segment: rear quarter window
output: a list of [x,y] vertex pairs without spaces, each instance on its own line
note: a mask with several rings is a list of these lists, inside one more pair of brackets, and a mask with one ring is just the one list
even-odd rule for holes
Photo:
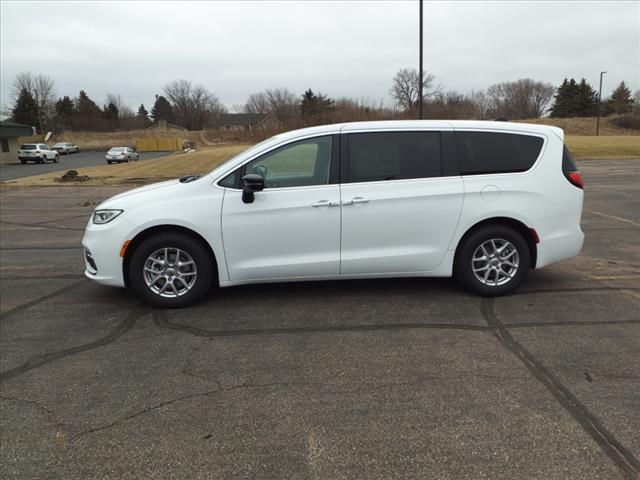
[[520,134],[488,132],[463,132],[456,132],[456,141],[461,174],[465,175],[520,172],[527,171],[532,167],[539,155],[544,142],[542,138],[536,136]]

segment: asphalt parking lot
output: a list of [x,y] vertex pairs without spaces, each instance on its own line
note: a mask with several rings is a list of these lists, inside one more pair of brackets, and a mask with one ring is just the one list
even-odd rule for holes
[[[17,163],[6,164],[0,165],[0,181],[4,181],[29,176],[84,167],[100,165],[106,165],[105,155],[107,151],[82,151],[72,154],[59,156],[59,163],[48,162],[43,164],[39,164],[31,162],[25,164]],[[159,157],[169,154],[166,152],[140,152],[140,160],[145,160]]]
[[638,478],[640,471],[640,161],[580,162],[587,183],[583,225],[587,238],[583,253],[573,260],[533,272],[516,295],[486,300],[463,293],[452,280],[413,279],[250,286],[218,290],[205,302],[189,309],[164,311],[150,309],[124,290],[101,287],[83,278],[79,242],[93,203],[123,189],[78,187],[22,189],[4,187],[1,194],[0,439],[0,474],[1,478],[112,479],[308,478],[313,479],[599,479]]

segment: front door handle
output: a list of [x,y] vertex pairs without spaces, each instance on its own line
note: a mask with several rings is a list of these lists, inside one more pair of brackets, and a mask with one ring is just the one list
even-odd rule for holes
[[350,201],[344,203],[344,205],[351,205],[368,203],[369,201],[369,199],[362,197],[358,197],[360,196],[352,198]]
[[327,207],[338,206],[338,204],[327,200],[321,200],[310,205],[313,207]]

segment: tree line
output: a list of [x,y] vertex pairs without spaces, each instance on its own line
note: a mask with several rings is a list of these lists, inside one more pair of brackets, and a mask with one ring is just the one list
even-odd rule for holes
[[[218,125],[220,115],[228,111],[216,95],[203,86],[184,80],[171,81],[157,95],[150,111],[142,103],[135,112],[123,102],[119,95],[108,94],[102,106],[91,99],[85,90],[81,90],[76,97],[57,96],[53,80],[46,76],[26,72],[18,75],[12,84],[11,95],[12,107],[4,109],[3,113],[19,123],[36,126],[39,132],[70,130],[105,131],[140,129],[162,121],[191,130],[214,128]],[[586,80],[565,79],[557,88],[547,82],[525,79],[497,83],[485,89],[465,94],[454,91],[446,91],[436,83],[434,74],[423,73],[423,118],[460,119],[493,119],[501,117],[514,120],[538,118],[548,114],[552,117],[583,117],[596,116],[599,107],[602,115],[640,113],[640,91],[636,91],[634,98],[623,80],[607,98],[600,102],[597,93]],[[330,98],[327,94],[309,89],[298,95],[285,88],[273,88],[251,94],[244,105],[234,105],[230,110],[235,113],[262,114],[268,116],[284,128],[335,122],[366,120],[416,118],[419,105],[419,75],[416,69],[402,68],[393,77],[389,93],[394,105],[344,98]]]

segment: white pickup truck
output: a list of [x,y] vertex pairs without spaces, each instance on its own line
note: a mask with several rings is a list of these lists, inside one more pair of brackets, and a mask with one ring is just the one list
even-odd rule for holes
[[23,144],[18,151],[18,157],[22,165],[28,161],[33,161],[37,163],[43,163],[46,161],[51,161],[58,164],[59,158],[58,152],[50,148],[49,145],[42,143],[37,143],[35,144]]

